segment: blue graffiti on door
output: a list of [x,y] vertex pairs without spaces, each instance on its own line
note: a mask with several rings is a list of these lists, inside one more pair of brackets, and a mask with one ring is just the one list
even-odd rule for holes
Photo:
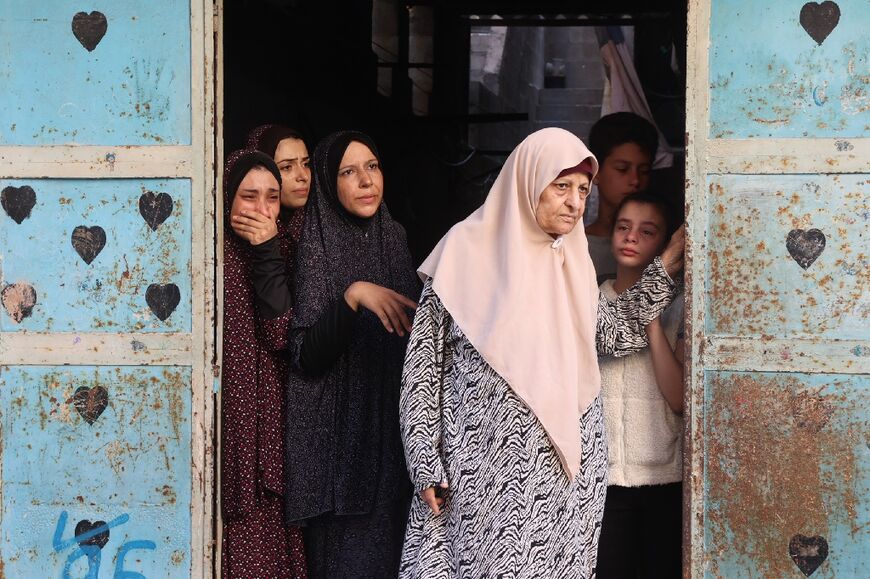
[[[71,579],[70,571],[73,564],[81,558],[87,558],[88,572],[86,579],[98,579],[101,561],[102,549],[108,541],[110,529],[124,524],[131,518],[125,513],[106,523],[101,521],[93,523],[87,520],[80,521],[76,526],[74,536],[64,541],[63,537],[68,519],[67,511],[62,511],[58,518],[53,538],[53,547],[55,552],[62,552],[74,546],[78,547],[68,555],[61,574],[62,579]],[[127,554],[133,550],[156,550],[156,544],[149,540],[133,540],[124,542],[118,550],[113,579],[147,579],[141,573],[124,570],[124,561]]]

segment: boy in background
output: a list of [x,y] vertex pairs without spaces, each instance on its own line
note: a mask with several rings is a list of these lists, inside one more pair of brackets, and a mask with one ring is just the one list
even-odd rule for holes
[[599,162],[599,171],[594,181],[598,191],[598,214],[596,220],[586,227],[589,250],[600,284],[603,280],[615,278],[616,273],[616,262],[611,251],[611,233],[617,209],[624,198],[631,194],[645,190],[649,184],[652,168],[658,146],[658,133],[656,127],[641,116],[628,112],[619,112],[602,117],[592,127],[588,140],[590,149]]

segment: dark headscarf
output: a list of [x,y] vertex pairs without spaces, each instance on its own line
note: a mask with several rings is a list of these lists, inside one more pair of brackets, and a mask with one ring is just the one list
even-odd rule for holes
[[[341,514],[367,513],[377,504],[385,504],[410,492],[398,427],[398,403],[402,365],[407,339],[387,332],[377,316],[361,306],[350,344],[342,355],[323,376],[312,378],[292,369],[288,387],[287,470],[288,479],[287,518],[294,522],[326,512]],[[298,246],[294,302],[294,317],[291,326],[291,365],[297,370],[305,331],[316,323],[325,310],[341,300],[347,287],[357,281],[366,281],[386,287],[417,301],[420,290],[402,226],[393,220],[383,202],[373,217],[363,219],[350,215],[339,202],[337,187],[338,166],[351,141],[364,143],[377,156],[375,145],[364,133],[345,131],[328,136],[317,146],[314,156],[315,186],[306,209],[305,226]]]
[[296,131],[286,126],[274,124],[266,124],[255,128],[249,134],[247,140],[246,147],[256,149],[268,155],[273,158],[277,149],[278,144],[283,140],[288,138],[292,139],[303,140],[301,135]]
[[[275,177],[280,188],[282,181],[280,171],[272,157],[259,151],[251,149],[243,149],[232,152],[228,158],[225,166],[224,183],[225,214],[228,215],[234,198],[240,184],[249,171],[256,166],[263,166]],[[229,226],[229,221],[225,220],[225,225]]]

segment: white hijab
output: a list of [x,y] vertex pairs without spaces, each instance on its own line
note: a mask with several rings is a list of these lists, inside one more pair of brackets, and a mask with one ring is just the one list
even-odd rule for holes
[[581,219],[570,233],[555,240],[538,226],[535,216],[541,193],[563,170],[575,167],[588,158],[593,178],[599,165],[582,141],[566,130],[547,127],[528,136],[509,156],[483,205],[466,219],[452,227],[417,271],[424,277],[432,277],[434,291],[474,347],[539,419],[558,453],[563,467],[572,480],[579,472],[581,452],[580,417],[601,390],[595,343],[598,296],[596,277]]

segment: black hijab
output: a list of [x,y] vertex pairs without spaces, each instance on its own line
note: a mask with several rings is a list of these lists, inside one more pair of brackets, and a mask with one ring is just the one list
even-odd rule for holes
[[[282,182],[280,171],[272,157],[253,149],[243,149],[235,151],[229,155],[225,166],[224,195],[225,203],[224,212],[228,216],[235,195],[243,179],[254,166],[263,166],[276,178],[280,190]],[[225,225],[229,225],[228,219]]]
[[[387,332],[376,315],[361,307],[348,348],[323,376],[312,378],[292,370],[288,385],[287,472],[288,479],[287,516],[292,522],[327,512],[339,514],[361,514],[410,493],[398,425],[398,404],[402,366],[407,339]],[[366,134],[345,130],[323,139],[314,152],[314,188],[306,208],[305,225],[298,247],[294,284],[294,316],[291,327],[291,361],[297,370],[305,331],[316,323],[325,310],[334,306],[351,283],[362,280],[386,287],[417,301],[421,287],[411,260],[403,227],[393,220],[383,202],[372,217],[364,219],[349,214],[340,203],[337,188],[338,167],[349,144],[354,140],[365,144],[377,158],[377,148]]]

